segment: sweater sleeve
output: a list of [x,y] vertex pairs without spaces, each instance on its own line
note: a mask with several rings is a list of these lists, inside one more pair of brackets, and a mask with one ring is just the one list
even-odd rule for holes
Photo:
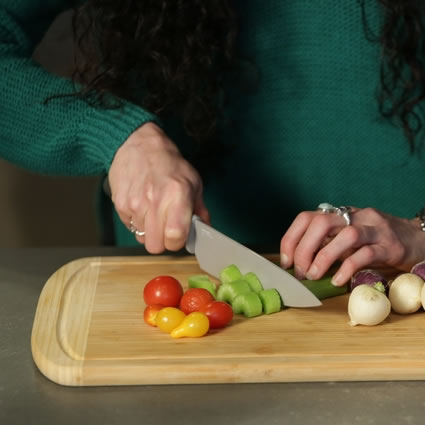
[[83,100],[72,97],[60,97],[45,103],[45,99],[53,95],[71,93],[75,90],[72,81],[50,74],[31,59],[32,52],[40,34],[36,34],[30,27],[30,22],[54,17],[65,9],[66,0],[0,0],[0,156],[9,161],[36,172],[52,175],[95,175],[108,171],[115,153],[133,131],[145,123],[157,120],[154,116],[136,105],[125,101],[121,109],[108,109],[90,106]]

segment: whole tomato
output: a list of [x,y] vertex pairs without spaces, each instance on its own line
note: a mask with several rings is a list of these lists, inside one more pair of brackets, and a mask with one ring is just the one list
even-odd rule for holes
[[206,305],[214,300],[213,295],[207,290],[203,288],[191,288],[186,291],[183,295],[180,301],[180,308],[185,314],[189,314],[193,312],[199,312]]
[[149,281],[144,288],[143,297],[146,305],[159,304],[166,307],[178,307],[183,293],[183,289],[179,281],[173,277],[164,275],[165,276],[158,276]]
[[162,305],[156,304],[152,304],[154,305],[149,305],[145,307],[144,312],[144,321],[148,324],[152,326],[157,326],[156,323],[156,317],[159,311],[165,307]]
[[201,312],[192,312],[184,318],[182,322],[170,332],[172,338],[176,338],[189,337],[194,338],[203,336],[208,332],[209,328],[209,320],[205,314]]
[[233,317],[233,311],[230,305],[224,302],[218,301],[213,301],[204,306],[201,311],[208,317],[210,324],[211,329],[224,327],[229,324]]
[[180,309],[173,307],[165,307],[159,311],[156,317],[155,321],[158,328],[165,332],[170,333],[174,329],[180,325],[186,316]]

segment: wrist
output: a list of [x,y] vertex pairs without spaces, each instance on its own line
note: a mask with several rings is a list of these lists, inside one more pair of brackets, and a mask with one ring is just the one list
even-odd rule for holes
[[134,147],[141,147],[145,150],[154,151],[164,151],[164,150],[177,152],[178,150],[176,146],[167,136],[163,130],[159,126],[152,122],[149,122],[144,124],[132,133],[128,139],[125,144],[130,145]]

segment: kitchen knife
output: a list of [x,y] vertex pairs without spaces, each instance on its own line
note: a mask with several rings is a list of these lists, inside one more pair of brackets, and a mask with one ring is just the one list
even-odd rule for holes
[[290,307],[312,307],[321,305],[319,299],[298,280],[283,269],[255,252],[204,223],[198,216],[194,215],[192,221],[186,245],[186,251],[195,255],[202,270],[219,279],[221,270],[234,263],[242,273],[252,272],[256,274],[265,289],[275,288],[281,295],[284,305]]

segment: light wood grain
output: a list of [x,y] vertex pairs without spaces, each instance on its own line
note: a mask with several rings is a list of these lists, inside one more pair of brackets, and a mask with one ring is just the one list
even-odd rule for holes
[[374,327],[349,327],[347,311],[348,295],[326,300],[321,307],[306,309],[287,309],[275,314],[248,319],[236,315],[232,324],[224,329],[212,331],[205,337],[197,339],[175,339],[155,328],[146,325],[143,320],[144,301],[142,296],[144,285],[152,278],[161,274],[174,275],[187,287],[187,277],[201,272],[194,257],[132,257],[83,258],[63,266],[46,283],[39,300],[32,333],[32,351],[34,360],[43,374],[55,382],[65,385],[117,385],[258,382],[393,380],[425,380],[425,315],[423,311],[407,316],[393,314],[381,325]]

